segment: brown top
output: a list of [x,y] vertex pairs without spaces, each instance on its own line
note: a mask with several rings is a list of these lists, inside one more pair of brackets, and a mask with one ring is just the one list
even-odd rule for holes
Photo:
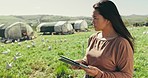
[[129,43],[125,38],[118,36],[114,38],[105,40],[104,38],[103,40],[98,38],[98,34],[96,34],[92,35],[89,39],[88,43],[88,47],[86,51],[86,55],[83,60],[85,61],[84,65],[85,64],[89,65],[94,66],[100,69],[102,71],[94,78],[132,78],[133,76],[133,51]]

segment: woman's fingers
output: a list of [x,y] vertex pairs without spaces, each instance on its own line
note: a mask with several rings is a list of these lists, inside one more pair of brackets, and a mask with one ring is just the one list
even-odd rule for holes
[[72,64],[71,68],[74,69],[79,69],[81,68],[77,66],[73,66]]
[[89,69],[85,68],[81,68],[89,75],[92,76],[96,76],[98,72],[98,68],[93,66],[89,66],[88,65]]

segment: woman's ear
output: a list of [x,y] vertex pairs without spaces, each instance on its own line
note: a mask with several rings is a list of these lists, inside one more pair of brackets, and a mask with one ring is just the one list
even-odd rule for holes
[[110,21],[106,19],[106,23],[109,24],[110,22]]

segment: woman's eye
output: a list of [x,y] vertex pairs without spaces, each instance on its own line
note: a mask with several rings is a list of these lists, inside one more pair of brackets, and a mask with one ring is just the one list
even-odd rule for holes
[[97,18],[92,18],[95,19]]
[[94,20],[98,20],[98,18],[93,18]]

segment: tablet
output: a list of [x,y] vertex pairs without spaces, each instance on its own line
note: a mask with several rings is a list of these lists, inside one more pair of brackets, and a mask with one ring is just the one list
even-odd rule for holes
[[85,68],[89,68],[89,67],[81,63],[79,63],[75,61],[73,61],[73,60],[69,58],[64,56],[60,56],[61,58],[59,60],[66,63],[76,66],[82,67]]

